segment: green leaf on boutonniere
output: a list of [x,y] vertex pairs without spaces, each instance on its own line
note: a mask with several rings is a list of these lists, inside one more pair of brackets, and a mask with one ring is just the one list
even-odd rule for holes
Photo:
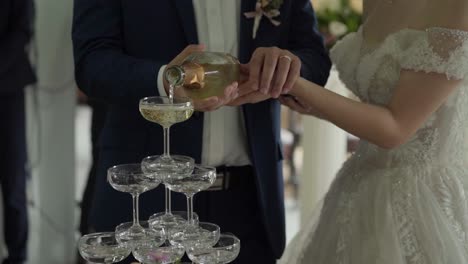
[[259,0],[259,1],[262,5],[262,9],[266,12],[268,12],[272,10],[279,10],[281,6],[282,5],[284,0]]

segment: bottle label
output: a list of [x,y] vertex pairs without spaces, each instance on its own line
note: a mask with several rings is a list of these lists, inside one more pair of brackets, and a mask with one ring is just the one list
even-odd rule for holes
[[202,89],[205,85],[205,72],[202,66],[196,63],[192,62],[187,62],[182,64],[183,69],[185,74],[184,79],[183,86],[188,89]]

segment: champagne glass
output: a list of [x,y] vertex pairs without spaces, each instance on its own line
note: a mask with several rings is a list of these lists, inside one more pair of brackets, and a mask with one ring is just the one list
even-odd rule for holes
[[196,225],[193,215],[193,198],[196,193],[208,189],[214,182],[216,178],[216,170],[214,167],[199,165],[195,165],[192,174],[183,174],[165,175],[164,183],[171,190],[177,192],[184,193],[187,198],[187,205],[188,225],[169,233],[171,243],[177,244],[181,243],[186,247],[195,243],[212,244],[214,245],[219,237],[219,226],[209,223],[200,223]]
[[195,165],[192,174],[178,174],[164,175],[164,182],[167,187],[172,191],[183,193],[187,196],[187,210],[188,220],[190,225],[194,225],[193,210],[193,198],[195,194],[199,192],[207,189],[212,186],[215,181],[216,177],[216,170],[214,167],[199,165]]
[[151,245],[155,245],[159,246],[163,244],[166,240],[166,235],[162,227],[152,226],[146,221],[138,222],[142,228],[144,233],[144,237],[139,237],[138,240],[130,240],[134,237],[129,237],[126,233],[132,226],[134,222],[129,222],[123,223],[117,226],[115,230],[116,237],[119,243],[126,244],[133,248],[141,244],[151,243]]
[[203,247],[211,247],[215,245],[218,241],[220,236],[220,227],[216,224],[205,222],[199,222],[199,225],[187,225],[174,228],[167,233],[169,238],[169,242],[173,245],[181,245],[187,248],[196,246]]
[[133,206],[133,223],[124,231],[119,232],[119,239],[126,241],[133,241],[143,239],[149,234],[145,230],[139,223],[139,195],[149,190],[156,188],[161,182],[160,178],[153,173],[145,172],[143,171],[140,163],[134,164],[123,164],[114,166],[108,169],[107,177],[110,184],[115,190],[132,194]]
[[120,262],[129,256],[132,250],[126,245],[118,243],[114,233],[112,232],[105,232],[103,233],[94,233],[85,235],[80,238],[78,242],[78,246],[80,254],[86,261],[93,263],[100,263],[107,264]]
[[[172,211],[173,221],[168,223],[166,216],[164,218],[165,212],[161,212],[153,214],[149,219],[150,226],[157,228],[161,227],[164,229],[167,239],[169,239],[169,234],[187,225],[188,223],[187,211]],[[199,221],[199,216],[195,213],[193,213],[193,216],[195,224],[198,225]]]
[[175,263],[180,260],[183,256],[185,252],[184,246],[178,245],[172,245],[168,244],[161,247],[156,244],[150,243],[144,243],[139,245],[133,249],[132,253],[136,260],[144,264],[164,264]]
[[[164,155],[148,157],[148,161],[151,165],[153,169],[157,169],[158,173],[175,173],[180,172],[180,167],[185,168],[184,164],[191,163],[193,167],[193,159],[182,156],[170,156],[170,127],[174,124],[188,120],[193,113],[194,109],[193,102],[190,98],[182,97],[172,97],[173,86],[172,88],[170,97],[157,96],[153,97],[146,97],[140,100],[139,105],[139,109],[142,116],[148,121],[159,124],[163,127],[164,143]],[[163,221],[171,222],[173,219],[170,211],[171,209],[171,196],[170,192],[166,187],[166,212],[164,218],[168,218]]]
[[187,253],[189,257],[194,263],[199,264],[203,264],[207,263],[214,264],[226,264],[234,261],[237,257],[240,251],[240,240],[232,234],[222,234],[219,239],[218,243],[213,247],[206,247],[194,246],[187,249]]
[[163,127],[164,135],[164,153],[160,158],[160,162],[164,165],[168,166],[169,168],[174,165],[170,155],[170,127],[174,124],[188,120],[194,112],[194,108],[192,100],[190,98],[180,97],[167,97],[157,96],[155,97],[146,97],[140,100],[139,105],[140,112],[145,119],[151,122],[157,123]]
[[173,226],[176,226],[185,222],[185,219],[180,214],[176,214],[172,212],[171,207],[171,191],[169,190],[165,181],[168,175],[187,175],[191,174],[194,168],[194,159],[188,156],[174,155],[171,156],[172,162],[172,166],[169,167],[165,165],[165,163],[160,161],[164,158],[158,155],[152,155],[154,156],[149,156],[143,159],[141,163],[142,168],[146,171],[155,173],[159,175],[165,186],[165,213],[158,213],[152,216],[149,221],[151,225],[160,225],[165,228],[169,228]]

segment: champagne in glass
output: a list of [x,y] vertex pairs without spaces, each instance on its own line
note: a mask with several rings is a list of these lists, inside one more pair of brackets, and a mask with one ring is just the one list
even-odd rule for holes
[[158,105],[144,104],[140,106],[140,111],[143,117],[147,120],[158,124],[164,127],[169,127],[174,124],[182,122],[188,120],[192,115],[194,111],[192,104],[178,104]]
[[174,124],[188,120],[193,113],[194,109],[192,100],[189,98],[173,98],[157,96],[158,97],[146,97],[140,100],[139,107],[140,112],[145,119],[158,124],[162,126],[164,131],[164,152],[161,161],[170,164],[174,162],[170,157],[170,127]]
[[[147,97],[140,100],[139,109],[143,117],[147,120],[158,124],[163,127],[164,147],[164,154],[155,158],[149,157],[149,162],[143,162],[142,166],[161,175],[174,174],[188,170],[189,172],[193,166],[193,159],[189,157],[181,156],[170,157],[170,127],[174,124],[185,121],[190,118],[193,113],[194,109],[192,100],[190,98],[170,97]],[[171,193],[167,186],[165,189],[166,197],[165,201],[166,205],[166,209],[161,221],[170,224],[177,220],[172,216],[171,209]],[[192,166],[187,166],[188,164]]]
[[239,81],[240,77],[240,65],[238,60],[229,54],[216,52],[196,52],[185,58],[181,65],[172,66],[167,68],[164,75],[165,80],[169,83],[170,87],[182,87],[189,98],[202,99],[213,96],[222,96],[225,88],[234,82]]

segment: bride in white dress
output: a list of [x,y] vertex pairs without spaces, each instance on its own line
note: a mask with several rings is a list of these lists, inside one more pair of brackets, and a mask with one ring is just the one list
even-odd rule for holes
[[361,138],[358,150],[345,164],[338,174],[317,213],[317,219],[310,221],[289,246],[281,263],[292,264],[468,264],[468,176],[466,140],[468,126],[468,0],[364,0],[365,22],[358,32],[350,34],[335,46],[331,54],[342,80],[362,102],[357,102],[333,93],[300,78],[291,93],[297,100],[288,97],[281,99],[282,103],[297,111],[323,118]]

